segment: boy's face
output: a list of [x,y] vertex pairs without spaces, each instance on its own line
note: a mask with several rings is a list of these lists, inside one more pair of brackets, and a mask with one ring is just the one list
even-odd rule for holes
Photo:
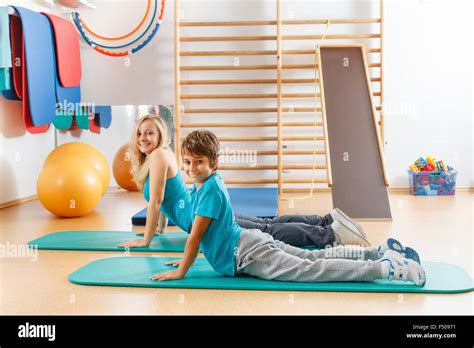
[[184,170],[187,175],[196,183],[201,184],[215,171],[216,166],[212,166],[208,158],[203,156],[197,156],[189,154],[184,154],[183,159]]

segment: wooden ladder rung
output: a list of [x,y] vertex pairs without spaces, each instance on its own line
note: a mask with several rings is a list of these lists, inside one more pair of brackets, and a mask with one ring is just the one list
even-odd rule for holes
[[[263,141],[277,141],[279,137],[218,137],[219,141],[224,142],[232,142]],[[288,136],[286,137],[282,137],[283,142],[284,141],[312,141],[316,138],[317,141],[321,141],[325,138],[321,136],[313,137],[315,136]],[[184,137],[180,139],[183,141]]]
[[[263,35],[259,36],[219,36],[185,37],[180,37],[179,42],[219,42],[242,41],[273,41],[277,40],[277,36],[269,35]],[[323,40],[356,39],[370,39],[379,38],[382,36],[379,34],[335,34],[331,35],[326,35]],[[287,41],[294,40],[322,40],[324,35],[284,35],[280,38]]]
[[[212,109],[188,109],[184,108],[181,112],[186,114],[207,113],[207,114],[214,113],[260,113],[277,112],[277,108],[226,108],[216,109],[218,108]],[[313,108],[315,107],[303,108],[304,107],[298,108],[290,108],[286,107],[282,108],[282,112],[312,112],[316,111],[320,113],[321,109],[320,107]]]
[[[275,122],[266,122],[244,123],[234,123],[227,122],[223,123],[183,123],[179,126],[182,128],[219,128],[217,127],[228,128],[226,127],[232,128],[237,127],[235,128],[256,127],[277,127],[279,123]],[[284,127],[311,127],[315,126],[319,127],[322,126],[322,122],[316,122],[316,124],[313,122],[283,122],[282,125]]]
[[[181,99],[256,99],[277,98],[277,94],[271,93],[258,93],[254,94],[186,94],[180,95]],[[320,97],[320,93],[283,93],[282,96],[284,98],[311,98]]]
[[[180,71],[211,71],[234,70],[272,70],[277,69],[277,65],[242,65],[238,66],[230,65],[224,65],[210,66],[212,65],[202,66],[186,65],[184,66],[180,66]],[[282,69],[317,69],[319,65],[315,64],[285,64],[287,65],[282,65]],[[372,63],[367,66],[370,68],[381,67],[380,63]]]
[[[255,55],[276,55],[278,51],[274,50],[229,50],[227,51],[180,51],[179,54],[181,56],[232,56]],[[314,55],[316,50],[303,50],[282,50],[282,55]],[[380,48],[366,48],[365,50],[367,54],[378,53],[382,52]]]
[[315,180],[309,179],[283,179],[283,183],[290,184],[310,183],[318,183],[318,184],[322,183],[327,184],[329,180],[325,179],[313,179]]
[[[218,80],[181,80],[179,85],[210,85],[233,84],[273,84],[277,83],[276,79],[239,79],[233,80],[222,79]],[[295,78],[291,79],[281,79],[282,84],[303,83],[319,83],[319,79],[310,78],[310,79]],[[378,77],[374,77],[376,78],[371,78],[371,82],[380,82],[382,78]]]
[[227,51],[181,51],[179,56],[233,56],[254,55],[276,55],[277,52],[274,50],[231,50]]
[[[281,155],[290,155],[288,156],[295,155],[313,155],[315,151],[311,150],[283,150]],[[269,156],[278,155],[278,150],[257,150],[257,156]],[[323,150],[317,150],[315,155],[325,155],[325,151]]]
[[[278,169],[278,165],[259,165],[253,166],[249,165],[245,166],[224,166],[220,165],[218,170],[276,170]],[[310,165],[284,165],[286,166],[282,166],[283,170],[312,170],[314,166]],[[327,170],[326,166],[322,165],[318,165],[313,169],[318,170]]]
[[[278,21],[211,21],[203,22],[187,21],[183,21],[179,23],[179,27],[200,27],[204,26],[211,27],[236,26],[263,26],[276,25]],[[331,24],[352,24],[375,23],[380,23],[382,18],[367,18],[365,19],[331,19]],[[328,20],[282,20],[280,24],[287,25],[303,25],[312,24],[325,25]]]
[[[259,93],[254,94],[184,94],[180,96],[180,99],[268,99],[277,98],[277,94],[269,93]],[[320,93],[282,93],[282,98],[288,98],[286,99],[297,98],[311,98],[320,97]],[[379,92],[374,92],[372,96],[379,96],[382,94]]]

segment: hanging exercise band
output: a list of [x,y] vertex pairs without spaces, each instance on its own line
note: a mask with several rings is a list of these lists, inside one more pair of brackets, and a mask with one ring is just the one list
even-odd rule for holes
[[155,26],[151,33],[145,40],[135,47],[128,51],[122,51],[116,52],[105,50],[108,49],[117,49],[126,47],[131,45],[139,41],[148,31],[153,23],[156,16],[157,6],[158,8],[157,0],[155,0],[155,5],[153,15],[151,20],[144,32],[138,37],[134,40],[126,44],[117,46],[109,46],[100,44],[90,39],[86,33],[79,15],[80,14],[76,12],[72,13],[72,19],[78,30],[81,35],[88,45],[90,45],[93,49],[102,54],[114,57],[128,56],[139,51],[143,48],[151,41],[158,31],[163,17],[165,4],[165,0],[162,0],[160,14],[158,18],[158,21]]
[[[101,39],[110,41],[119,40],[126,38],[134,34],[141,27],[149,13],[151,4],[151,0],[147,0],[147,7],[145,13],[143,17],[139,23],[133,30],[128,33],[118,37],[110,37],[102,36],[96,33],[86,25],[84,21],[81,18],[80,20],[81,25],[85,28],[86,32],[87,31],[94,36]],[[155,5],[156,7],[156,2]]]

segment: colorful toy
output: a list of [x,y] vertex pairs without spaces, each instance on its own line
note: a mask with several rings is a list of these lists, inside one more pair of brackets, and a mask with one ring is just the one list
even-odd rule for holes
[[435,166],[437,170],[443,171],[447,171],[447,169],[443,161],[441,160],[436,162],[435,161]]
[[426,162],[433,167],[433,170],[447,171],[447,169],[442,160],[437,161],[435,157],[430,155],[425,158]]
[[430,164],[434,164],[436,162],[436,158],[434,156],[430,155],[425,158],[426,162]]
[[418,172],[421,170],[414,164],[410,166],[409,165],[409,169],[414,172]]
[[435,157],[431,155],[426,157],[426,159],[425,159],[421,157],[416,160],[414,164],[409,166],[409,169],[414,172],[417,173],[421,171],[436,171],[434,170],[443,171],[447,171],[447,169],[442,160],[437,161]]
[[427,166],[427,162],[421,157],[419,159],[418,157],[418,161],[417,159],[414,164],[419,170],[419,171],[423,171],[423,169]]

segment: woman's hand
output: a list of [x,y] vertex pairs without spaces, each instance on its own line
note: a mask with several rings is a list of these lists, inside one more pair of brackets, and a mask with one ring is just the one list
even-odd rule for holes
[[169,261],[164,264],[169,265],[176,267],[180,267],[178,266],[180,265],[182,260],[172,260],[174,261]]
[[178,270],[175,270],[171,271],[159,274],[156,274],[151,277],[151,280],[165,281],[166,280],[177,280],[182,279],[184,278],[184,274],[183,274]]
[[147,243],[145,239],[136,239],[138,240],[134,240],[126,242],[119,244],[119,247],[126,248],[133,248],[144,247],[148,247],[149,243]]

